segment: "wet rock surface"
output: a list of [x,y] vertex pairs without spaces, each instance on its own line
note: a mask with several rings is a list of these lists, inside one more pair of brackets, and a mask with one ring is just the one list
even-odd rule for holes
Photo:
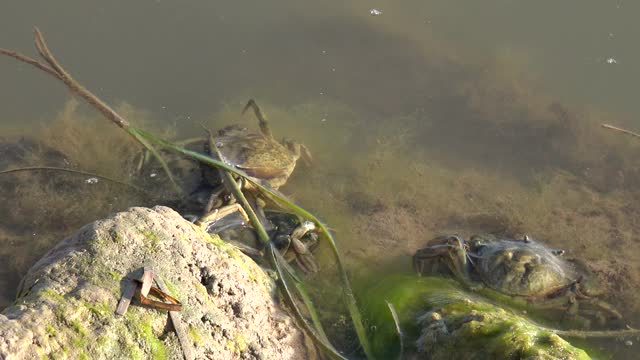
[[315,358],[316,353],[311,344],[277,302],[274,283],[259,266],[238,251],[217,238],[211,237],[180,217],[178,213],[166,207],[147,208],[135,208],[87,225],[58,244],[33,266],[25,276],[19,290],[19,299],[0,314],[0,359],[16,359],[52,356],[63,358],[88,358],[95,359],[118,358],[183,358],[181,347],[167,312],[139,306],[134,303],[123,317],[115,317],[114,312],[127,276],[143,266],[150,266],[156,275],[162,278],[173,296],[183,303],[182,320],[197,359],[258,359]]
[[399,326],[402,331],[404,343],[402,347],[404,359],[444,359],[590,359],[589,355],[583,350],[576,347],[550,330],[534,323],[512,309],[504,308],[480,297],[462,290],[454,281],[436,277],[426,277],[416,278],[412,276],[392,275],[378,280],[376,287],[372,287],[368,293],[370,302],[365,305],[365,310],[375,330],[372,330],[372,343],[379,358],[397,358],[401,348],[395,323],[391,318],[388,304],[392,304],[398,315]]

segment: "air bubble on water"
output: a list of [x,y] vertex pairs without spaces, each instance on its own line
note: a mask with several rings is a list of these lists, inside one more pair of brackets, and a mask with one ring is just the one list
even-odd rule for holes
[[149,177],[153,178],[157,176],[157,173],[154,172],[150,174]]
[[607,59],[606,58],[606,63],[609,64],[617,64],[617,60],[612,57],[611,57]]
[[631,340],[627,340],[623,343],[627,346],[631,346],[633,345],[633,341]]
[[379,10],[374,8],[369,11],[371,16],[377,16],[382,15],[382,12]]
[[99,179],[95,177],[92,177],[85,180],[86,183],[91,185],[95,184],[99,182]]

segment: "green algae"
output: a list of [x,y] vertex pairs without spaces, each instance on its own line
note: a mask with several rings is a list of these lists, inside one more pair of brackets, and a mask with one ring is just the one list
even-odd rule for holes
[[156,337],[153,333],[152,327],[150,322],[143,322],[140,326],[143,332],[144,338],[147,344],[150,346],[152,358],[155,360],[163,360],[167,358],[166,351],[164,344],[161,340]]
[[145,240],[145,244],[149,251],[157,251],[158,246],[161,241],[160,237],[155,233],[153,231],[146,229],[142,229],[144,230],[139,230],[139,231],[143,236]]
[[108,273],[109,275],[113,280],[120,281],[122,280],[122,275],[118,273],[113,271],[109,271]]
[[50,324],[46,324],[45,327],[45,332],[51,337],[52,337],[56,336],[57,332],[57,330]]
[[132,360],[141,360],[145,358],[144,355],[144,353],[138,348],[134,346],[130,346],[126,348],[129,350],[129,355],[130,355]]
[[116,232],[112,237],[113,242],[117,244],[123,244],[125,243],[125,239],[119,234],[121,233]]
[[226,342],[227,347],[233,352],[239,354],[243,353],[247,351],[248,347],[247,341],[243,335],[239,333],[235,333],[233,337],[233,339],[227,339]]
[[99,348],[104,346],[109,340],[107,336],[101,335],[102,336],[98,336],[95,341],[97,347]]
[[226,248],[230,248],[229,244],[225,242],[218,236],[213,237],[208,233],[203,231],[199,228],[194,225],[194,230],[196,230],[202,237],[205,241],[210,243],[216,246],[217,247]]
[[[126,325],[122,324],[120,333],[125,334],[132,333],[138,342],[144,344],[149,350],[153,359],[162,360],[167,359],[167,352],[165,347],[163,341],[154,335],[152,322],[154,318],[152,315],[142,313],[137,309],[132,309],[125,314]],[[144,352],[134,343],[126,347],[132,358],[144,358]]]
[[384,300],[391,302],[398,313],[401,328],[405,337],[404,344],[417,344],[418,348],[410,350],[428,352],[432,359],[462,358],[473,359],[510,358],[529,358],[546,359],[558,358],[589,359],[587,353],[573,346],[549,330],[540,327],[523,317],[511,311],[500,307],[475,295],[461,291],[457,283],[447,279],[429,277],[397,276],[388,277],[379,282],[375,288],[370,289],[367,295],[369,301],[364,307],[369,317],[374,350],[381,359],[395,356],[399,351],[398,335],[392,318]]
[[54,360],[59,359],[66,359],[68,358],[69,348],[65,346],[62,346],[61,350],[60,348],[60,352],[54,352],[49,354],[49,357]]
[[98,303],[92,303],[84,301],[81,301],[82,305],[86,307],[90,312],[94,314],[99,318],[103,319],[109,317],[112,312],[112,311],[108,303],[104,302]]
[[[68,338],[70,348],[63,344],[62,354],[62,359],[66,357],[69,351],[81,350],[86,350],[90,343],[91,337],[88,331],[80,321],[69,317],[70,309],[74,308],[73,313],[77,314],[85,308],[91,311],[91,304],[75,299],[75,298],[63,295],[50,288],[47,288],[40,291],[39,294],[42,298],[52,300],[56,302],[55,306],[53,309],[56,321],[56,325],[62,325],[72,331],[65,331],[51,324],[46,324],[45,329],[46,334],[52,337]],[[99,307],[93,307],[97,310]],[[55,358],[53,354],[51,356]]]
[[71,326],[74,331],[78,334],[84,337],[88,336],[87,335],[87,331],[86,330],[79,321],[75,320],[71,320],[70,323]]
[[43,297],[54,300],[58,302],[61,302],[65,300],[64,296],[54,290],[49,288],[42,289],[39,294]]
[[163,280],[169,291],[170,295],[174,297],[174,298],[178,298],[180,294],[175,284],[174,284],[166,278],[161,279]]
[[84,336],[80,336],[73,339],[72,338],[71,344],[73,347],[74,348],[80,349],[84,349],[87,347],[88,343],[88,339],[85,337]]
[[201,334],[199,330],[195,327],[190,325],[188,329],[188,332],[189,336],[193,342],[193,343],[197,345],[201,344],[203,339]]

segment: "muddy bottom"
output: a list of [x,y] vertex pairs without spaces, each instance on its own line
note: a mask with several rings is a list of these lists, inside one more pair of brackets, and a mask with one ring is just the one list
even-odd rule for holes
[[[453,233],[465,236],[485,232],[513,236],[527,234],[588,264],[601,282],[605,292],[603,299],[618,308],[628,325],[640,328],[640,242],[635,234],[640,232],[639,172],[639,144],[617,134],[604,133],[588,114],[573,111],[551,100],[525,97],[508,106],[496,99],[515,92],[508,87],[487,96],[478,81],[467,81],[463,89],[451,89],[432,102],[428,111],[412,112],[388,119],[376,118],[369,110],[330,99],[284,107],[260,100],[261,107],[273,120],[275,137],[287,136],[306,144],[315,158],[311,165],[299,164],[282,191],[329,223],[356,279],[390,266],[400,272],[411,272],[411,255],[437,235]],[[141,150],[114,127],[97,128],[79,124],[91,120],[99,127],[105,121],[96,115],[88,118],[71,103],[66,106],[51,127],[29,136],[8,138],[0,140],[0,169],[38,165],[69,167],[90,171],[140,185],[155,194],[152,198],[124,186],[84,176],[39,171],[0,176],[0,193],[6,201],[0,213],[0,284],[3,288],[0,307],[11,302],[16,283],[33,262],[51,246],[82,225],[128,207],[167,204],[179,198],[169,196],[170,186],[158,168],[135,172]],[[324,313],[337,313],[335,282],[329,280],[335,267],[327,246],[321,246],[317,253],[322,271],[310,280]],[[228,103],[207,125],[214,129],[233,123],[256,128],[255,119],[238,115],[246,98]],[[617,340],[590,342],[619,358],[632,357],[636,345],[628,346]],[[193,186],[198,180],[198,166],[183,160],[170,161],[170,166]],[[143,112],[124,107],[140,121],[140,125],[170,139],[203,135],[197,129],[179,136],[161,127],[145,126]],[[345,317],[328,316],[331,331],[342,339],[351,339]],[[299,118],[319,120],[298,126]],[[330,121],[321,121],[328,112],[333,116]]]
[[[605,294],[600,298],[612,305],[624,315],[622,323],[635,328],[640,327],[640,298],[637,291],[640,286],[640,243],[635,235],[640,231],[637,213],[640,209],[636,191],[630,190],[601,191],[581,177],[555,168],[545,171],[526,181],[498,171],[484,171],[451,166],[430,158],[424,152],[419,159],[401,160],[393,156],[381,160],[377,158],[354,167],[352,188],[325,188],[323,196],[332,199],[333,216],[341,218],[336,232],[349,259],[358,265],[362,274],[381,268],[389,268],[408,273],[412,272],[411,255],[437,235],[458,234],[467,237],[480,232],[519,237],[527,234],[552,247],[565,250],[565,257],[584,260]],[[587,346],[612,354],[614,358],[633,358],[636,353],[635,339],[588,340]],[[546,325],[562,327],[563,323],[551,323]],[[314,183],[329,182],[318,179],[314,175]],[[384,151],[384,145],[372,148]],[[595,324],[592,329],[607,327]],[[389,175],[403,173],[400,177]],[[327,214],[332,210],[323,209]]]

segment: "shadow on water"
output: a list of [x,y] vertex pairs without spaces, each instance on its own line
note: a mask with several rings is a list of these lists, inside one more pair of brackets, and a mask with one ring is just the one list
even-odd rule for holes
[[[598,121],[613,116],[562,102],[538,91],[536,84],[525,77],[509,59],[493,59],[477,62],[452,54],[452,49],[427,39],[419,44],[403,35],[345,15],[326,18],[302,15],[283,21],[271,21],[252,27],[250,32],[235,34],[239,49],[246,48],[254,56],[237,61],[246,68],[241,72],[229,53],[208,71],[223,73],[228,65],[231,73],[221,75],[215,105],[204,104],[191,113],[213,114],[203,119],[148,121],[154,115],[123,104],[120,108],[135,125],[171,139],[201,134],[199,121],[214,129],[235,122],[254,127],[255,119],[238,115],[247,98],[256,97],[271,121],[277,137],[287,136],[307,144],[315,157],[311,167],[300,165],[283,191],[322,217],[333,228],[357,278],[365,278],[378,266],[409,269],[410,255],[436,234],[487,232],[510,234],[528,233],[588,262],[603,283],[609,300],[623,311],[630,324],[639,327],[640,247],[634,235],[639,232],[640,143],[600,130]],[[149,200],[118,186],[104,183],[88,184],[85,178],[56,174],[20,174],[0,178],[2,198],[7,199],[0,211],[0,260],[0,283],[3,287],[0,307],[10,303],[17,280],[48,248],[83,224],[135,205],[153,205]],[[0,169],[29,165],[69,166],[135,182],[141,180],[131,176],[139,150],[123,135],[96,115],[70,102],[55,119],[45,119],[46,126],[21,131],[0,141]],[[322,247],[319,252],[324,272],[310,280],[335,334],[347,331],[345,321],[334,314],[339,302],[333,286],[328,250]],[[601,345],[619,352],[628,351],[620,343],[610,342]],[[151,187],[164,194],[161,176],[153,178]],[[65,41],[51,38],[52,44]]]

